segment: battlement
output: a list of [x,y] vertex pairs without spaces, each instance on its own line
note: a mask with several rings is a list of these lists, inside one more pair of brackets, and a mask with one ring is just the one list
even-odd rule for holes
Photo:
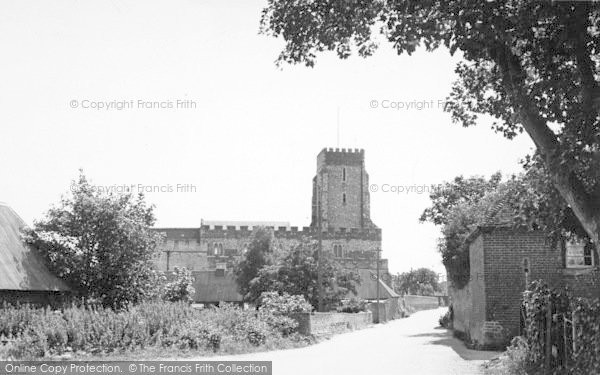
[[323,148],[321,152],[322,153],[336,153],[355,154],[364,154],[364,149],[352,148],[334,148],[328,147],[330,148]]
[[[381,240],[381,228],[367,228],[363,229],[357,228],[329,228],[323,230],[323,239],[340,238],[351,238]],[[252,229],[247,226],[232,226],[210,225],[202,225],[200,229],[200,236],[203,238],[220,238],[224,237],[237,238],[249,237],[252,233]],[[277,227],[267,226],[265,228],[272,230],[275,237],[292,238],[300,238],[308,236],[315,237],[318,235],[318,229],[313,227],[281,226]]]
[[323,166],[328,165],[360,166],[362,166],[364,162],[364,156],[365,154],[364,149],[329,148],[325,148],[317,155],[317,170],[320,170]]

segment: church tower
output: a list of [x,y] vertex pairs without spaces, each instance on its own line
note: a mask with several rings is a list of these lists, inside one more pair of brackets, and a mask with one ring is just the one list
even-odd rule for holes
[[377,228],[370,220],[370,199],[368,179],[364,164],[364,149],[337,149],[328,148],[321,151],[317,157],[317,173],[313,180],[312,215],[311,227],[317,227],[319,206],[321,207],[322,228],[325,230],[331,228],[353,228],[364,229]]

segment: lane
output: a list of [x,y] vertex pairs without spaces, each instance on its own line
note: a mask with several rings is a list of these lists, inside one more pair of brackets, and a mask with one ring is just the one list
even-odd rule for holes
[[305,348],[230,356],[214,357],[210,360],[262,360],[273,361],[273,375],[360,374],[374,374],[473,375],[482,374],[481,364],[499,353],[469,350],[458,340],[452,337],[451,333],[444,329],[436,328],[438,319],[447,309],[443,308],[415,313],[411,317],[366,329],[335,336],[330,340]]

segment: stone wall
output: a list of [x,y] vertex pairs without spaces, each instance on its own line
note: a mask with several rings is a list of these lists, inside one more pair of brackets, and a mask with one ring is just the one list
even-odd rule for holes
[[[155,261],[157,268],[163,271],[169,271],[177,267],[184,267],[195,271],[214,270],[218,264],[225,264],[227,270],[231,270],[236,261],[243,253],[251,241],[253,231],[246,227],[222,227],[218,226],[210,227],[206,225],[199,228],[160,228],[154,229],[164,234],[165,240],[160,246],[161,252]],[[341,245],[345,255],[337,260],[350,267],[372,269],[376,269],[376,249],[381,247],[381,229],[353,229],[340,228],[324,232],[322,236],[323,249],[327,252],[333,252],[334,245]],[[318,234],[314,228],[306,227],[299,231],[297,227],[272,228],[274,236],[274,246],[282,250],[289,249],[308,239],[316,239]],[[380,259],[381,273],[388,273],[388,266],[387,259]],[[222,255],[215,255],[214,248],[216,244],[222,247]]]
[[335,312],[319,313],[297,313],[292,316],[299,324],[298,331],[305,335],[328,335],[343,332],[349,330],[353,330],[365,328],[372,323],[372,313],[370,312],[350,313],[339,313]]

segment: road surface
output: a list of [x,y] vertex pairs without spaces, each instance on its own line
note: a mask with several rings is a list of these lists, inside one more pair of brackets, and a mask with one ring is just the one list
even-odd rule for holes
[[446,310],[446,308],[419,312],[408,318],[397,320],[370,328],[338,335],[319,344],[303,348],[230,356],[213,357],[209,360],[254,360],[273,361],[273,375],[353,375],[357,374],[366,375],[461,375],[482,374],[481,363],[498,355],[500,353],[469,350],[446,330],[438,327],[438,319]]

